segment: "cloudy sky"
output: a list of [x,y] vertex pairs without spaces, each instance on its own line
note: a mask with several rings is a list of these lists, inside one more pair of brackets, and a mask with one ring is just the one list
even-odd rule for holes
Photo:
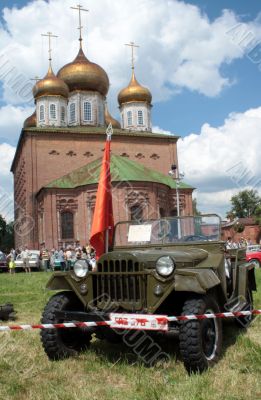
[[[89,59],[100,64],[108,73],[111,85],[108,100],[111,111],[118,119],[117,92],[128,83],[130,76],[130,53],[124,44],[133,41],[140,45],[136,58],[136,74],[139,81],[150,88],[153,96],[153,123],[155,131],[166,131],[179,135],[179,156],[180,168],[185,174],[185,181],[197,188],[196,194],[199,209],[204,212],[216,212],[223,216],[229,208],[229,200],[234,193],[247,187],[261,188],[261,165],[259,161],[261,144],[261,24],[260,1],[230,0],[211,1],[207,0],[133,0],[129,2],[114,0],[84,0],[80,3],[91,11],[83,16],[84,34],[84,49]],[[24,119],[31,114],[34,108],[31,93],[33,83],[30,79],[36,76],[43,77],[47,70],[47,40],[40,35],[49,31],[58,36],[53,42],[53,66],[55,71],[75,57],[78,48],[77,13],[69,8],[74,4],[73,0],[0,0],[0,191],[12,194],[12,177],[9,170]]]

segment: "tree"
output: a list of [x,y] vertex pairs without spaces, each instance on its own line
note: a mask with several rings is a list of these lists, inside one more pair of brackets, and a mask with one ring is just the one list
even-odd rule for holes
[[0,214],[0,246],[1,244],[3,239],[6,232],[6,225],[7,225],[5,220]]
[[0,215],[0,249],[4,252],[9,252],[11,248],[14,248],[14,224],[15,223],[11,222],[7,224],[4,218]]
[[3,244],[2,246],[4,251],[7,252],[11,250],[15,246],[14,239],[14,222],[11,222],[6,225],[6,232],[3,239]]
[[261,227],[261,204],[260,204],[256,207],[255,214],[255,222],[259,224]]
[[231,219],[249,217],[256,217],[261,216],[261,198],[258,194],[257,190],[252,189],[250,190],[245,190],[241,191],[236,195],[232,196],[231,201],[232,206],[231,210],[227,213],[227,217]]

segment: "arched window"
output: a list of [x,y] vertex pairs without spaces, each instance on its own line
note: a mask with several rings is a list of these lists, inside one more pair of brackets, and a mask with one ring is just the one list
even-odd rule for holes
[[56,119],[56,105],[54,104],[50,104],[49,113],[50,120],[51,119]]
[[133,221],[139,221],[143,219],[143,209],[141,205],[137,204],[138,205],[133,205],[130,209],[130,219]]
[[74,216],[72,212],[67,211],[61,213],[61,239],[73,239],[74,237]]
[[70,121],[71,122],[75,122],[76,120],[76,107],[75,103],[71,103],[69,107]]
[[132,124],[132,113],[133,112],[129,111],[127,113],[127,120],[128,126],[131,126]]
[[142,110],[138,110],[138,125],[143,125],[144,123],[143,115],[143,111]]
[[40,105],[39,112],[40,110],[39,115],[40,113],[39,119],[40,121],[44,121],[45,118],[44,113],[44,105]]
[[87,101],[85,102],[84,103],[84,121],[91,121],[92,119],[92,111],[91,102]]
[[64,122],[65,122],[65,107],[63,106],[61,106],[61,121]]

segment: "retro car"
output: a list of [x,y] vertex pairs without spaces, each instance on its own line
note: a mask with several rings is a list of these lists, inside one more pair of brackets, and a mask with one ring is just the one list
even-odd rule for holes
[[[163,316],[175,316],[197,314],[214,314],[226,311],[252,310],[253,304],[252,291],[256,290],[255,269],[253,264],[246,261],[245,249],[237,249],[227,250],[221,238],[221,219],[216,215],[202,215],[186,217],[164,218],[155,220],[119,222],[115,227],[113,247],[98,259],[96,270],[91,269],[87,260],[76,260],[73,270],[65,272],[54,272],[46,287],[57,292],[49,300],[43,312],[42,323],[51,324],[69,321],[110,321],[114,323],[116,316],[119,323],[124,323],[124,331],[101,326],[89,328],[55,329],[45,329],[41,331],[41,338],[44,349],[49,359],[56,360],[74,355],[88,346],[93,333],[100,339],[115,342],[123,340],[133,327],[133,319],[143,321],[155,317],[153,323],[154,328]],[[179,337],[180,354],[188,372],[202,372],[217,363],[222,350],[222,318],[212,318],[176,321],[168,323],[168,332]],[[251,322],[252,314],[238,318],[237,322],[245,327]],[[149,356],[153,349],[153,341],[143,349],[143,354]]]

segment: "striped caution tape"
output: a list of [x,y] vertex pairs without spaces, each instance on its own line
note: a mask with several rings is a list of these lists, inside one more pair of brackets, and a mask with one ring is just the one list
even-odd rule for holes
[[47,329],[55,329],[78,328],[102,326],[106,326],[119,329],[136,329],[159,330],[168,330],[168,322],[173,322],[193,320],[201,320],[215,318],[235,318],[244,317],[252,315],[261,315],[261,310],[253,310],[251,311],[229,312],[212,314],[212,313],[197,315],[167,316],[162,315],[130,314],[111,314],[110,316],[111,320],[107,321],[87,322],[68,322],[53,324],[40,324],[32,325],[26,324],[20,325],[0,326],[0,332],[16,330],[14,331],[24,330]]

